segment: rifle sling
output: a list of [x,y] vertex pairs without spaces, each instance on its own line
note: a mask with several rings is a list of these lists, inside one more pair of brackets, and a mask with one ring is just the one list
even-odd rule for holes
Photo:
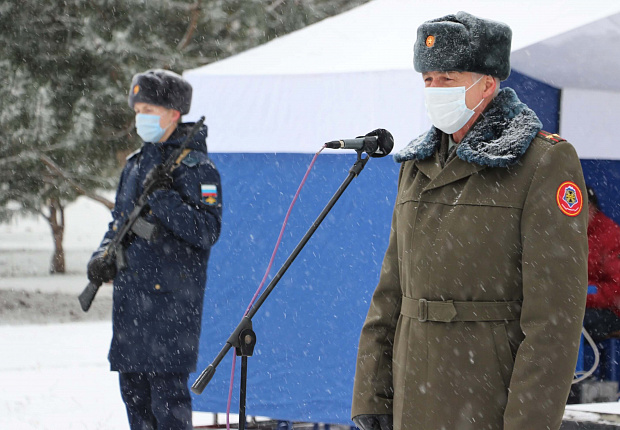
[[174,163],[172,170],[176,169],[187,155],[193,150],[189,148],[185,148],[177,158]]

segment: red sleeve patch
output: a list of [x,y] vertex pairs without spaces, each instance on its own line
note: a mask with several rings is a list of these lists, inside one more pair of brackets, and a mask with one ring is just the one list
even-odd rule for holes
[[561,211],[565,214],[572,217],[579,215],[583,207],[583,200],[582,193],[578,186],[573,182],[567,181],[562,183],[558,189],[556,196],[557,203]]

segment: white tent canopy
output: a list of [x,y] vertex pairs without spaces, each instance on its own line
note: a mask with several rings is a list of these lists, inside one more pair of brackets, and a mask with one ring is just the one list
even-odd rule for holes
[[[564,90],[562,105],[561,134],[575,144],[581,157],[600,158],[620,158],[620,149],[591,146],[592,141],[607,142],[613,137],[607,130],[615,123],[614,112],[604,107],[620,105],[620,80],[614,78],[620,64],[620,2],[607,0],[574,1],[570,0],[444,0],[437,2],[414,0],[376,0],[227,59],[184,73],[195,89],[189,120],[205,115],[210,128],[209,150],[216,152],[315,152],[325,141],[356,136],[380,127],[392,131],[398,149],[429,127],[424,109],[421,77],[413,71],[412,49],[417,27],[424,21],[461,10],[483,17],[508,23],[513,30],[512,67],[522,73]],[[591,131],[580,115],[584,106],[591,110],[601,126]]]

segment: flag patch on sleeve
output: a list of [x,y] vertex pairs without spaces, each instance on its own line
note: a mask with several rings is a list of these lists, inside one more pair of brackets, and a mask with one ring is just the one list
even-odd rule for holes
[[579,215],[583,207],[583,199],[581,191],[575,183],[567,180],[566,182],[562,183],[558,189],[556,196],[557,203],[561,211],[565,214],[572,217]]
[[218,195],[217,186],[214,184],[201,184],[201,201],[209,206],[213,206],[217,205],[218,201]]

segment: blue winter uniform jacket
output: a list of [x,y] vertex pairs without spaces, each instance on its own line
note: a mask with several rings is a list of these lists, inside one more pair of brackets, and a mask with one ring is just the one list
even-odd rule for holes
[[[123,372],[191,372],[196,366],[208,261],[211,246],[218,240],[221,225],[222,197],[219,173],[207,154],[206,138],[208,129],[204,127],[194,137],[188,148],[192,149],[173,173],[172,189],[154,191],[148,199],[150,209],[144,219],[157,225],[159,232],[153,240],[149,241],[134,235],[126,247],[127,268],[118,272],[114,280],[113,305],[113,336],[109,353],[110,369]],[[145,143],[139,151],[129,157],[120,179],[112,221],[101,245],[105,247],[122,224],[142,192],[142,184],[147,173],[156,165],[167,159],[170,153],[183,142],[192,124],[180,124],[168,141],[160,143]]]

